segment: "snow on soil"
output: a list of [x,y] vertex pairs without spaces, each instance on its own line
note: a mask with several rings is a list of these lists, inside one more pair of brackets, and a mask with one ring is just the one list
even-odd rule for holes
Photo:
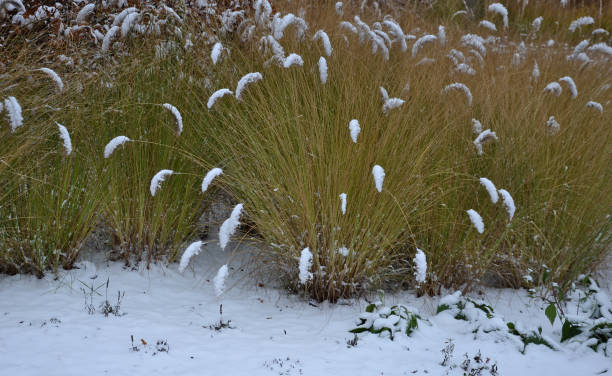
[[[433,325],[421,325],[411,337],[398,334],[394,341],[362,332],[356,346],[346,345],[354,337],[349,332],[367,304],[364,300],[334,304],[309,302],[268,285],[257,277],[245,277],[248,268],[212,244],[204,247],[200,256],[194,258],[191,270],[183,274],[178,273],[176,264],[131,270],[120,264],[91,259],[80,264],[83,268],[61,272],[57,280],[51,275],[39,280],[31,276],[0,276],[0,373],[10,375],[167,375],[462,375],[460,367],[452,369],[440,365],[445,341],[452,339],[455,346],[453,362],[460,365],[464,352],[474,356],[478,351],[498,364],[500,375],[595,375],[612,369],[610,359],[587,349],[553,351],[543,346],[528,345],[525,355],[520,354],[513,343],[484,338],[475,341],[469,327],[447,315],[434,315],[439,298],[417,298],[410,292],[385,296],[385,305],[406,304],[417,308]],[[542,326],[545,335],[553,332],[541,308],[522,291],[488,289],[482,297],[491,303],[498,313],[527,327]],[[230,268],[226,292],[220,297],[215,296],[213,279],[219,267],[227,262]],[[106,280],[109,279],[108,298],[112,305],[116,302],[118,289],[124,292],[118,316],[101,314],[99,304],[105,300]],[[85,310],[84,284],[99,288],[91,301],[97,312],[90,314]],[[229,321],[229,327],[218,328]],[[221,303],[223,316],[218,315]],[[557,321],[555,330],[561,330]]]

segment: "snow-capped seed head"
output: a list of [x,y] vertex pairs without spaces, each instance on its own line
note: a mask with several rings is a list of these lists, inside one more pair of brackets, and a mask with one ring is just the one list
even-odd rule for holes
[[497,29],[495,24],[487,20],[482,20],[481,22],[480,20],[479,26],[489,30],[493,32],[497,32]]
[[511,221],[512,220],[516,209],[514,201],[512,197],[509,192],[504,189],[499,189],[498,191],[502,197],[502,202],[504,206],[505,207],[509,217],[509,221]]
[[104,37],[103,40],[101,49],[103,53],[104,52],[108,51],[110,47],[112,42],[116,37],[118,32],[121,30],[119,26],[112,26],[107,32]]
[[299,274],[298,276],[301,284],[304,285],[313,278],[313,273],[309,271],[312,267],[313,261],[313,255],[310,251],[308,247],[305,247],[301,252],[299,264]]
[[405,102],[405,101],[399,98],[388,98],[384,103],[382,109],[383,113],[386,114],[391,110],[401,107]]
[[417,248],[417,251],[413,260],[415,267],[414,275],[416,280],[418,284],[425,282],[426,278],[427,268],[426,255],[421,249]]
[[354,119],[349,122],[349,125],[350,135],[353,142],[356,143],[357,141],[358,136],[361,130],[358,120]]
[[544,88],[544,92],[548,92],[553,94],[558,97],[559,96],[560,96],[562,92],[562,88],[560,84],[557,82],[551,82]]
[[343,3],[341,2],[336,2],[335,5],[335,10],[337,15],[341,17],[344,15],[343,8]]
[[482,131],[482,125],[480,121],[474,118],[472,119],[473,129],[473,133],[478,134],[480,134]]
[[333,50],[329,37],[326,32],[322,30],[318,30],[313,37],[313,40],[316,41],[320,39],[323,45],[323,46],[326,56],[331,56]]
[[581,17],[571,22],[570,26],[568,27],[569,31],[574,32],[584,26],[591,25],[595,23],[594,19],[593,18],[589,16],[584,16],[586,17]]
[[161,186],[161,183],[166,180],[166,178],[174,173],[174,171],[172,170],[164,169],[156,173],[152,179],[150,185],[150,192],[152,196],[156,196],[155,195],[157,191]]
[[379,192],[382,192],[382,189],[385,176],[385,172],[383,168],[379,165],[375,165],[372,170],[372,172],[376,188]]
[[415,58],[422,47],[427,43],[429,43],[437,40],[439,38],[436,36],[431,34],[420,37],[416,42],[415,42],[412,48],[412,57]]
[[88,17],[94,12],[95,8],[95,3],[90,3],[86,5],[78,12],[76,19],[76,23],[78,24],[82,24],[86,22]]
[[345,193],[341,193],[339,196],[339,197],[341,201],[341,210],[343,215],[346,214],[347,196],[347,194]]
[[284,59],[283,63],[283,67],[285,68],[289,68],[294,65],[301,66],[303,66],[304,63],[302,58],[299,54],[292,53]]
[[128,137],[124,136],[118,136],[114,138],[105,146],[104,152],[104,156],[105,158],[109,158],[110,156],[114,151],[117,147],[127,142],[131,141]]
[[341,256],[347,257],[349,255],[350,251],[347,247],[343,246],[337,250],[338,254],[343,255]]
[[214,65],[216,65],[219,60],[224,49],[223,45],[219,42],[216,42],[213,47],[211,51],[211,59]]
[[577,97],[578,93],[576,85],[574,81],[571,77],[567,76],[565,76],[561,78],[560,77],[559,82],[565,83],[570,91],[573,100]]
[[485,40],[481,36],[474,34],[465,34],[460,38],[461,44],[465,46],[473,49],[478,52],[481,57],[486,55],[486,48],[484,44]]
[[505,6],[499,3],[492,3],[494,4],[490,4],[488,8],[488,12],[496,13],[497,14],[501,16],[503,20],[504,28],[508,28],[508,11]]
[[4,109],[7,111],[11,128],[11,132],[15,132],[15,130],[23,125],[22,108],[17,100],[14,96],[10,96],[4,100]]
[[445,47],[446,43],[446,34],[444,26],[440,25],[439,25],[438,29],[438,33],[437,35],[440,46]]
[[219,230],[219,242],[221,249],[225,249],[228,243],[230,238],[235,232],[240,223],[239,221],[241,213],[243,208],[243,204],[237,204],[233,209],[231,214],[229,218],[224,221]]
[[121,25],[121,34],[123,38],[127,37],[127,36],[132,29],[134,24],[134,23],[138,22],[141,18],[141,17],[140,13],[136,11],[137,12],[133,12],[126,15]]
[[491,141],[498,140],[496,133],[491,131],[490,129],[486,129],[485,131],[481,132],[473,142],[477,150],[478,155],[482,155],[483,153],[482,145],[487,142]]
[[[44,73],[50,77],[54,82],[55,83],[59,93],[61,93],[63,90],[64,85],[62,80],[56,72],[51,69],[47,68],[39,68],[38,70]],[[87,4],[90,5],[95,5],[93,4]]]
[[168,103],[166,103],[162,105],[165,109],[169,110],[174,117],[175,119],[175,124],[177,135],[181,134],[183,130],[183,124],[182,117],[180,113],[176,107]]
[[530,31],[534,34],[535,34],[540,30],[543,19],[543,17],[542,16],[538,16],[532,23],[531,28],[532,30]]
[[532,72],[532,80],[537,83],[539,79],[540,75],[540,71],[537,62],[534,62],[534,66]]
[[462,83],[457,82],[448,85],[443,88],[442,93],[446,93],[450,91],[451,90],[457,90],[462,91],[465,95],[469,106],[471,107],[473,98],[470,90],[466,85]]
[[393,42],[400,42],[402,52],[406,52],[407,50],[406,36],[398,23],[391,19],[385,19],[382,24],[389,29],[389,34],[394,37]]
[[550,116],[546,123],[549,131],[552,135],[553,134],[557,133],[560,129],[560,125],[556,120],[554,116]]
[[482,219],[479,213],[472,209],[470,209],[466,211],[473,225],[481,235],[484,231],[484,224]]
[[72,145],[70,136],[66,127],[56,122],[57,125],[59,129],[60,137],[62,138],[66,154],[66,155],[70,155],[72,151]]
[[245,89],[247,85],[254,83],[263,79],[262,74],[258,72],[253,72],[245,75],[240,79],[238,83],[235,91],[235,95],[238,100],[242,100],[242,93]]
[[202,193],[204,193],[208,188],[213,179],[223,173],[223,170],[220,168],[213,168],[207,173],[203,179],[202,183],[201,188]]
[[599,43],[595,44],[588,48],[589,53],[590,52],[598,52],[603,54],[608,55],[609,58],[612,57],[612,46],[607,45],[604,41]]
[[591,108],[595,109],[601,113],[603,113],[603,106],[598,102],[593,101],[589,101],[586,105],[587,108]]
[[382,100],[383,103],[389,99],[389,96],[387,90],[383,87],[382,86],[378,89],[380,89],[380,92]]
[[225,285],[226,279],[228,275],[228,267],[225,263],[225,265],[221,266],[218,271],[213,281],[215,289],[216,296],[220,296],[225,290]]
[[320,57],[319,61],[318,62],[318,66],[320,79],[322,84],[326,84],[328,77],[328,68],[326,60],[324,57]]
[[217,100],[226,95],[233,95],[232,91],[226,88],[224,88],[216,91],[210,96],[208,101],[207,104],[207,109],[211,109],[216,102]]
[[197,255],[201,252],[203,243],[202,241],[197,241],[192,243],[187,247],[182,256],[180,262],[178,270],[181,274],[185,270],[189,263],[192,257]]
[[486,178],[482,177],[481,179],[480,177],[480,183],[484,186],[488,193],[490,197],[492,203],[497,203],[499,199],[499,196],[496,188],[493,182],[490,180]]

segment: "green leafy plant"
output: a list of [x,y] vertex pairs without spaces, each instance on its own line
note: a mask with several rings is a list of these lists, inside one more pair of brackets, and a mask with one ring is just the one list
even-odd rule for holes
[[399,304],[389,307],[384,306],[383,302],[369,304],[366,308],[365,312],[361,314],[356,328],[349,331],[356,334],[366,332],[377,334],[384,334],[388,333],[390,339],[393,340],[395,333],[400,332],[409,336],[419,327],[419,321],[423,321],[416,309]]

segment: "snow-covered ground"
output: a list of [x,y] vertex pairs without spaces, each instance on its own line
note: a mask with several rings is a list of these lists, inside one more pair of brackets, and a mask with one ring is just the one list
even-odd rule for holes
[[[612,371],[612,360],[583,346],[563,347],[556,352],[542,345],[528,345],[524,355],[517,350],[516,342],[493,336],[475,336],[467,323],[443,314],[434,315],[439,298],[417,298],[411,293],[385,296],[385,305],[400,303],[416,307],[431,324],[422,323],[411,337],[398,333],[394,341],[366,333],[361,333],[355,347],[346,343],[354,337],[350,332],[367,303],[362,301],[314,304],[275,288],[261,285],[238,267],[230,268],[227,291],[220,297],[216,297],[212,281],[219,266],[227,262],[227,255],[211,244],[192,260],[192,264],[183,274],[177,273],[177,265],[134,270],[125,269],[122,264],[99,260],[92,263],[81,263],[82,268],[64,272],[55,280],[52,275],[40,280],[30,276],[0,276],[0,375],[11,375],[170,375],[464,375],[460,366],[467,352],[471,360],[480,351],[483,359],[490,358],[489,364],[497,363],[499,375],[595,375]],[[552,336],[561,329],[558,320],[552,328],[539,303],[522,291],[487,289],[481,297],[492,305],[498,314],[527,328],[542,327],[545,335]],[[115,305],[118,291],[124,292],[118,315],[105,317],[99,305],[105,301],[108,280],[108,301]],[[450,339],[455,346],[452,359],[444,367],[442,350]],[[219,305],[223,305],[223,323],[229,322],[230,328],[214,329],[220,320]],[[96,310],[92,313],[86,310],[90,303]]]

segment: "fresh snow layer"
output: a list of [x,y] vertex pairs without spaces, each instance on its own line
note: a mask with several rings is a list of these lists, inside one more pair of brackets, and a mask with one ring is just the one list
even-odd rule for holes
[[[79,269],[60,271],[57,279],[51,274],[41,279],[31,276],[0,276],[0,368],[3,374],[26,376],[69,376],[87,373],[93,375],[261,375],[378,375],[393,376],[414,375],[464,375],[459,366],[452,370],[440,365],[445,341],[451,338],[455,346],[453,362],[460,364],[466,352],[472,357],[479,351],[498,365],[500,376],[549,375],[562,376],[593,375],[612,370],[610,359],[585,347],[553,351],[544,346],[528,345],[524,356],[519,352],[513,342],[486,335],[476,337],[466,323],[443,314],[434,315],[440,297],[416,297],[413,292],[385,296],[385,305],[402,304],[417,308],[420,314],[432,324],[422,323],[411,337],[398,334],[394,341],[367,333],[360,333],[357,345],[349,348],[346,342],[354,337],[349,331],[368,303],[364,301],[342,301],[338,304],[318,303],[312,305],[296,296],[288,296],[284,290],[270,287],[267,280],[262,280],[266,287],[240,273],[239,265],[228,261],[227,256],[216,245],[206,245],[206,252],[191,261],[195,272],[177,273],[177,264],[166,266],[153,265],[148,270],[143,264],[135,270],[126,270],[122,264],[93,259],[91,268],[82,262]],[[543,313],[543,302],[528,297],[526,291],[485,289],[482,298],[494,307],[497,314],[526,328],[536,329],[541,326],[545,335],[557,338],[562,326],[558,319],[552,327]],[[119,308],[124,315],[106,317],[99,312],[89,315],[84,308],[83,284],[103,287],[100,296],[93,294],[93,305],[97,308],[103,302],[108,279],[108,300],[114,305],[118,291],[126,292]],[[221,266],[227,264],[229,273],[225,280],[225,293],[218,298],[215,293],[214,278]],[[232,329],[215,330],[208,327],[218,324],[220,319],[231,324]],[[166,341],[170,351],[158,351],[165,347],[157,341]],[[218,314],[221,303],[223,315]]]

